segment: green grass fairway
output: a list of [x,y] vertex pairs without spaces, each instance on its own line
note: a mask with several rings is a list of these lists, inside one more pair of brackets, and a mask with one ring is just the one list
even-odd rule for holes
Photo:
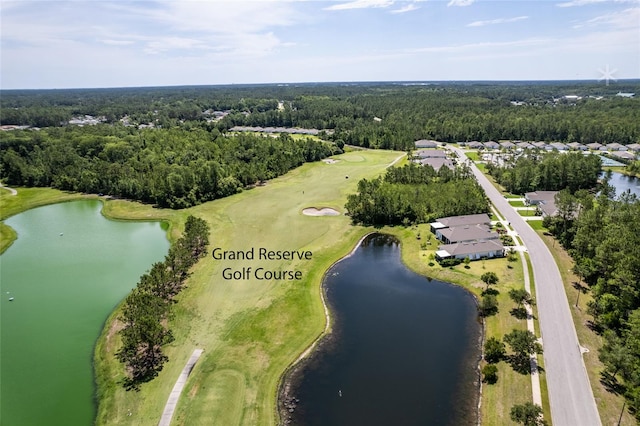
[[[113,352],[118,348],[117,322],[109,321],[97,346],[96,355],[100,402],[97,424],[157,425],[169,393],[194,348],[203,348],[204,352],[184,389],[172,424],[268,425],[276,423],[276,393],[281,374],[325,329],[325,312],[319,296],[321,278],[328,267],[351,250],[367,229],[350,225],[350,219],[344,215],[321,217],[304,216],[300,212],[306,207],[331,207],[343,213],[347,195],[356,191],[357,181],[381,174],[387,165],[400,156],[400,152],[376,151],[357,151],[338,156],[336,164],[307,164],[267,184],[234,196],[208,203],[180,212],[161,211],[147,206],[134,205],[133,217],[169,217],[178,223],[189,213],[207,220],[211,227],[210,248],[220,247],[224,250],[255,250],[257,256],[260,246],[270,250],[310,250],[313,254],[311,260],[286,261],[268,260],[214,260],[210,255],[196,265],[176,308],[176,314],[171,324],[176,340],[165,349],[170,361],[155,380],[143,385],[141,392],[127,392],[117,383],[122,377],[122,366],[113,359]],[[245,267],[302,271],[304,279],[297,281],[224,280],[221,275],[224,268],[240,270]],[[107,209],[109,216],[129,216],[129,203],[121,203]]]

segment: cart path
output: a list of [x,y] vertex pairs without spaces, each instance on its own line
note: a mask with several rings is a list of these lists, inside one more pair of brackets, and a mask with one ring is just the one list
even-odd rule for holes
[[181,393],[192,370],[203,352],[203,349],[195,349],[186,364],[176,382],[171,392],[166,404],[160,421],[158,426],[169,426]]

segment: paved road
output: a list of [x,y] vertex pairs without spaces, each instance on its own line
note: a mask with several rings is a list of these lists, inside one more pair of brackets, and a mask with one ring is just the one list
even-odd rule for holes
[[[542,240],[480,171],[474,164],[470,165],[478,181],[491,201],[519,235],[528,250],[533,269],[537,300],[538,313],[544,351],[545,369],[553,426],[600,426],[601,422],[584,363],[567,299],[558,267],[552,255]],[[463,161],[468,160],[462,151],[456,148],[452,148]]]

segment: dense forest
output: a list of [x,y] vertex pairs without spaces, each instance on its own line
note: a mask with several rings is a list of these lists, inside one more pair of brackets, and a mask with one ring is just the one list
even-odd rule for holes
[[[433,139],[446,142],[479,140],[534,140],[590,143],[594,142],[627,144],[640,141],[640,99],[615,96],[619,92],[640,92],[640,82],[617,82],[614,86],[581,82],[461,83],[408,84],[390,83],[318,84],[155,88],[82,90],[6,91],[1,92],[0,124],[46,127],[66,125],[72,117],[87,115],[99,117],[106,123],[152,124],[166,128],[188,124],[224,133],[233,126],[296,127],[327,130],[333,140],[365,147],[407,150],[418,139]],[[214,119],[213,113],[217,111],[225,113]]]
[[364,179],[358,182],[358,194],[350,194],[345,207],[354,223],[369,225],[392,225],[430,222],[438,217],[489,212],[488,201],[483,191],[472,176],[466,165],[453,170],[443,166],[437,173],[431,166],[420,166],[411,163],[400,168],[396,167],[388,170],[385,176],[370,180]]
[[614,391],[623,393],[631,410],[640,422],[640,231],[640,200],[634,195],[625,192],[616,198],[614,189],[608,183],[609,178],[605,176],[596,197],[583,190],[573,195],[566,191],[556,199],[560,212],[556,217],[545,219],[545,224],[568,250],[575,261],[574,271],[589,288],[594,299],[589,305],[589,312],[593,317],[593,328],[604,337],[605,343],[598,353],[606,368],[601,379]]
[[581,189],[590,189],[595,188],[601,168],[601,159],[596,155],[584,155],[580,153],[570,153],[562,154],[558,152],[542,154],[524,154],[519,156],[514,160],[499,166],[492,163],[487,164],[487,171],[508,191],[515,194],[519,194],[539,190],[555,190],[568,189],[572,194]]
[[1,133],[0,176],[7,184],[25,186],[51,186],[60,189],[91,193],[100,193],[154,203],[164,207],[182,208],[233,194],[250,185],[276,177],[306,162],[319,160],[340,151],[336,146],[309,139],[300,140],[284,134],[275,138],[248,134],[222,136],[218,131],[211,132],[201,128],[141,129],[119,126],[98,125],[81,127],[74,126],[46,128],[39,131],[19,130]]

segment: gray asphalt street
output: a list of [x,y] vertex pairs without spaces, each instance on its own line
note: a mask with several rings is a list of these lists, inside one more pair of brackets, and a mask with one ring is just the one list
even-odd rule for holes
[[[470,165],[478,181],[493,204],[519,235],[528,251],[533,268],[539,321],[544,352],[545,372],[551,409],[553,426],[581,426],[602,425],[584,364],[569,305],[563,286],[559,269],[550,252],[542,240],[474,164]],[[449,148],[455,151],[462,161],[468,160],[462,151],[456,148]]]

